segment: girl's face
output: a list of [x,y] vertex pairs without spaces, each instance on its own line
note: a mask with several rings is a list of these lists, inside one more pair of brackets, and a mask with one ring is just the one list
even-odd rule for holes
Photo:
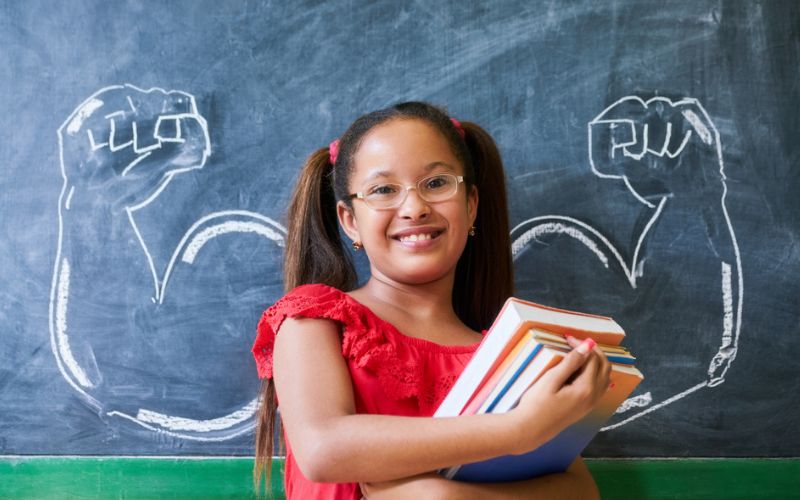
[[[380,210],[371,209],[362,199],[352,199],[352,210],[340,201],[337,207],[340,222],[350,239],[361,242],[370,261],[372,276],[400,283],[413,284],[429,283],[455,273],[456,265],[468,239],[468,232],[476,217],[478,194],[475,187],[468,191],[465,183],[460,183],[456,194],[449,199],[433,203],[423,200],[416,189],[409,190],[405,201],[395,208]],[[395,119],[377,126],[367,133],[354,157],[354,166],[349,183],[350,193],[366,191],[368,186],[387,183],[414,186],[421,179],[434,174],[447,173],[464,176],[464,169],[452,152],[447,141],[431,124],[417,119]]]

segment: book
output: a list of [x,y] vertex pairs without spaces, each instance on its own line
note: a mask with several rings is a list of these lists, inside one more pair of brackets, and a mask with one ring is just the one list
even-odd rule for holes
[[633,365],[635,358],[620,344],[625,332],[610,318],[556,309],[513,298],[507,301],[481,345],[434,415],[440,417],[479,413],[499,413],[510,411],[518,402],[524,392],[548,370],[557,365],[571,349],[564,336],[568,334],[580,339],[593,337],[612,363],[611,381],[615,385],[604,394],[592,412],[537,449],[522,455],[509,455],[441,470],[441,474],[450,479],[477,482],[493,482],[522,480],[545,474],[565,471],[644,377]]
[[569,334],[579,339],[592,337],[597,343],[617,347],[625,336],[623,329],[611,318],[553,308],[515,298],[509,298],[506,302],[487,333],[483,341],[433,416],[454,416],[459,415],[482,385],[486,383],[514,347],[531,328],[538,328],[554,334]]

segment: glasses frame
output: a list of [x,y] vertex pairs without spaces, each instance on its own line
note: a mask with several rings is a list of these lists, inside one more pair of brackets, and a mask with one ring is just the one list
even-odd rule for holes
[[[400,206],[407,200],[410,189],[416,189],[421,199],[428,203],[437,203],[449,200],[455,196],[458,192],[459,185],[464,182],[464,176],[447,173],[437,173],[422,178],[411,185],[405,185],[398,183],[386,183],[403,187],[403,194],[395,204],[385,207],[374,207],[367,199],[364,191],[348,194],[347,199],[361,199],[370,208],[374,210],[389,210],[394,209]],[[440,200],[434,201],[427,200],[421,193],[423,192],[418,187],[424,182],[438,176],[449,176],[456,179],[456,187],[452,195]],[[376,184],[372,184],[366,188],[367,190]]]

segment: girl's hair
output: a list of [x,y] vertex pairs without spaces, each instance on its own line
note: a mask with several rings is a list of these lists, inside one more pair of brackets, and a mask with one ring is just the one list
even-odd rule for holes
[[[336,206],[337,200],[343,200],[351,207],[349,180],[354,167],[354,156],[367,133],[375,127],[391,120],[406,119],[423,120],[441,133],[464,168],[464,179],[468,194],[473,185],[478,189],[480,201],[475,224],[477,235],[470,237],[457,264],[453,295],[454,310],[460,319],[471,328],[477,330],[488,328],[506,299],[513,294],[513,273],[504,172],[500,155],[491,136],[479,126],[470,122],[461,122],[464,138],[444,110],[424,102],[407,102],[367,114],[357,119],[340,138],[339,152],[335,165],[331,165],[329,148],[319,149],[308,158],[300,174],[288,211],[288,227],[284,258],[284,283],[286,292],[302,284],[321,283],[346,291],[352,290],[358,284],[355,268],[340,235]],[[261,405],[256,433],[256,455],[254,478],[257,491],[262,477],[265,473],[269,490],[276,406],[273,379],[264,378],[261,390]]]

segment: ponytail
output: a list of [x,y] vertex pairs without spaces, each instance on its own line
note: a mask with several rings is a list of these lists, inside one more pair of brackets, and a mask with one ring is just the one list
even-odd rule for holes
[[513,295],[513,271],[504,170],[500,155],[494,141],[486,131],[473,122],[462,122],[461,125],[465,132],[465,139],[474,171],[474,184],[478,190],[480,200],[475,223],[476,235],[470,238],[457,265],[453,294],[454,310],[466,325],[476,330],[482,330],[489,327],[507,298]]
[[[284,287],[287,292],[303,284],[321,283],[347,291],[353,289],[358,281],[353,263],[342,242],[336,211],[336,200],[332,186],[332,169],[328,147],[318,150],[309,157],[302,169],[290,202],[287,217],[288,221],[284,252]],[[277,404],[273,378],[264,378],[260,390],[260,407],[256,431],[255,458],[253,477],[255,491],[259,492],[262,478],[266,477],[266,489],[270,492]],[[283,453],[283,443],[279,435],[280,452]]]
[[[255,451],[255,461],[253,471],[253,483],[257,498],[261,497],[260,492],[261,479],[265,478],[265,487],[271,499],[272,459],[273,454],[277,403],[273,378],[264,378],[261,385],[259,403],[258,420],[256,426]],[[280,454],[284,453],[282,441],[279,436]]]
[[344,246],[339,233],[339,226],[336,211],[336,200],[332,186],[332,166],[330,162],[328,148],[322,148],[313,153],[306,161],[296,185],[288,211],[288,227],[284,258],[284,287],[287,292],[300,285],[316,283],[322,283],[345,291],[353,289],[357,282],[356,272],[351,259]]

